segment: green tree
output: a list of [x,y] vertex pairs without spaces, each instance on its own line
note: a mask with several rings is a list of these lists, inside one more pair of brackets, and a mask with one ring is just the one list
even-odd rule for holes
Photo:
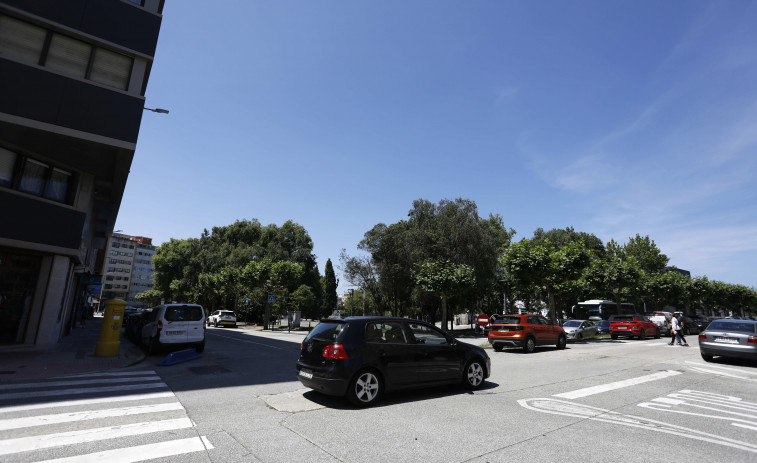
[[137,294],[135,298],[141,302],[145,303],[149,307],[159,305],[164,294],[160,291],[155,289],[151,289]]
[[442,311],[442,326],[444,330],[448,330],[447,323],[447,298],[462,290],[467,286],[471,285],[475,280],[474,272],[472,268],[463,264],[455,264],[447,260],[437,260],[439,261],[429,262],[419,265],[415,273],[415,279],[418,285],[426,291],[440,298]]
[[328,259],[325,265],[323,281],[324,293],[324,310],[326,314],[331,314],[337,307],[338,298],[337,291],[338,284],[331,259]]
[[555,299],[561,288],[571,281],[577,279],[589,261],[589,254],[582,242],[569,242],[561,248],[557,248],[548,240],[544,240],[541,244],[537,244],[531,240],[524,239],[507,247],[500,259],[500,264],[510,278],[515,281],[519,287],[533,289],[546,297],[549,310],[549,318],[553,324],[557,323],[557,319]]

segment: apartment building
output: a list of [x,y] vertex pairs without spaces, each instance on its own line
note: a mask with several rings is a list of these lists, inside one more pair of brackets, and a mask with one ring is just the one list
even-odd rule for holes
[[143,309],[147,305],[137,299],[135,295],[153,288],[153,275],[154,271],[152,260],[156,250],[151,238],[114,233],[109,240],[104,260],[102,272],[102,283],[101,300],[114,299],[120,299],[126,301],[127,305]]
[[101,263],[118,213],[135,150],[145,102],[145,94],[162,20],[163,0],[0,0],[0,218],[0,352],[4,349],[47,349],[72,330],[78,306],[99,293]]

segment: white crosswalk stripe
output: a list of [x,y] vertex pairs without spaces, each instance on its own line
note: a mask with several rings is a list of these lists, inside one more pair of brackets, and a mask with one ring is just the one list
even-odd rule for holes
[[20,384],[5,384],[0,387],[0,460],[5,463],[22,462],[86,462],[91,461],[130,462],[206,451],[214,448],[205,436],[198,436],[193,423],[176,397],[153,371],[86,374]]

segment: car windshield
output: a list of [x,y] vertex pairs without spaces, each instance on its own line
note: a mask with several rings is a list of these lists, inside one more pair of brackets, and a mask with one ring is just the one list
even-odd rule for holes
[[713,321],[706,330],[709,331],[727,331],[732,332],[753,333],[757,332],[757,324],[753,323],[749,323],[730,321]]
[[520,324],[522,318],[518,317],[509,316],[505,316],[503,317],[498,317],[497,320],[492,324],[498,324],[496,325],[505,324]]
[[562,326],[567,327],[580,327],[581,323],[580,321],[568,321]]
[[612,320],[615,321],[633,321],[635,317],[631,316],[613,316]]
[[335,341],[337,337],[346,326],[347,324],[343,322],[330,322],[322,322],[317,325],[305,339],[305,341],[311,340],[329,342]]

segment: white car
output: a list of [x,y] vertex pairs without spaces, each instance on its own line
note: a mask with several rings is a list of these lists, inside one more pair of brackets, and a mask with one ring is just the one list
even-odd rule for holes
[[231,326],[236,327],[237,325],[236,317],[232,311],[222,310],[217,310],[210,315],[207,320],[208,325],[212,325],[216,327],[221,326]]
[[597,335],[598,327],[592,321],[584,320],[568,320],[563,324],[563,328],[566,334],[568,340],[580,341],[588,337],[593,337]]
[[166,304],[155,307],[145,314],[144,325],[141,331],[140,337],[143,345],[147,346],[147,350],[151,354],[156,353],[159,348],[166,346],[185,346],[195,348],[198,353],[203,352],[205,345],[205,312],[202,306],[195,304],[180,304]]

